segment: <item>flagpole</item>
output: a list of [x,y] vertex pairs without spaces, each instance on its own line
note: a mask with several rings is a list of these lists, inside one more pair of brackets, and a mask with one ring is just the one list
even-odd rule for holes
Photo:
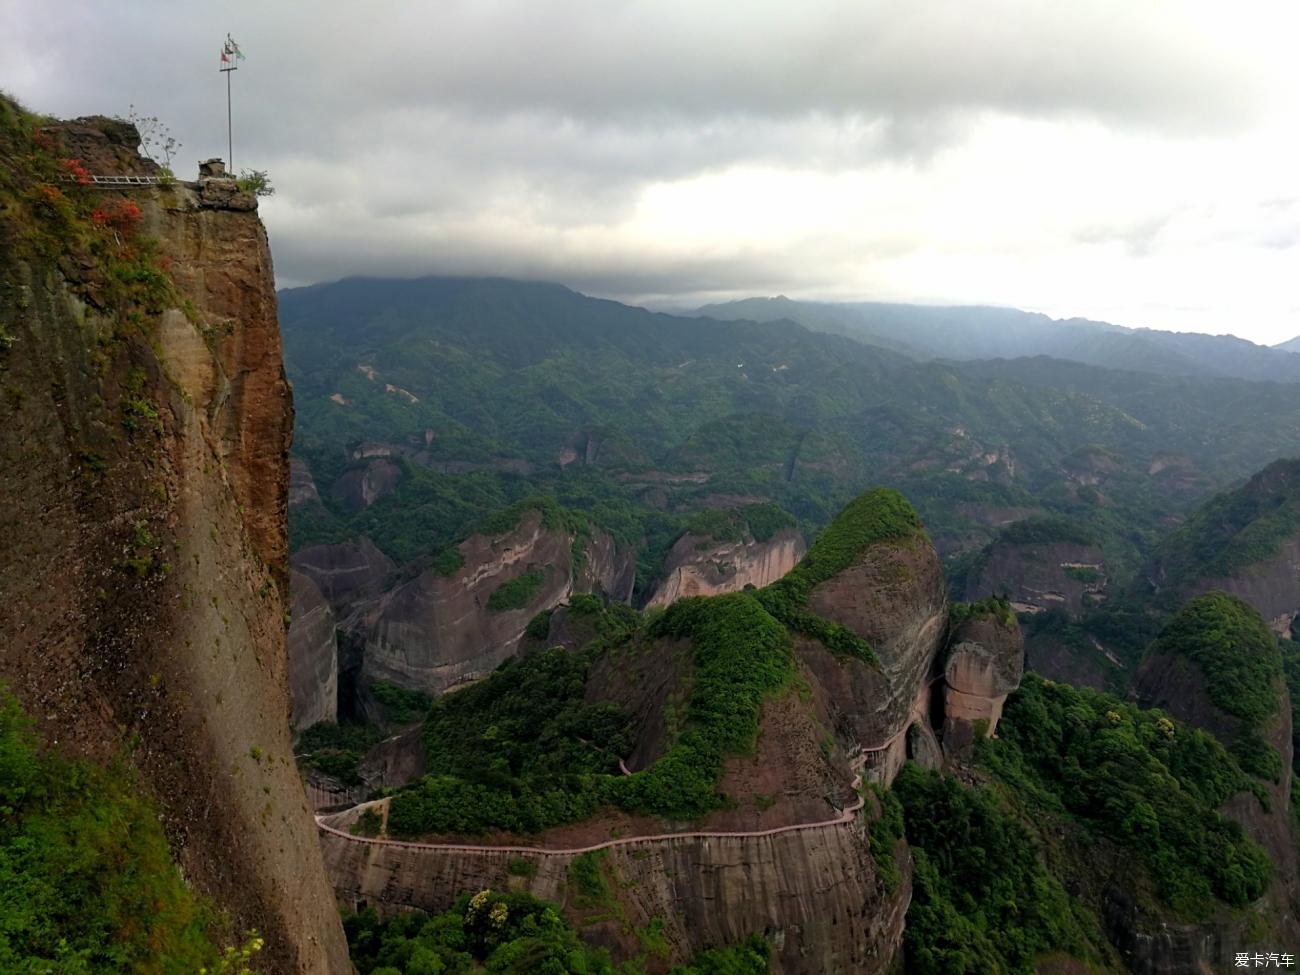
[[228,134],[228,151],[227,164],[229,172],[232,176],[234,172],[233,159],[233,129],[231,72],[237,69],[237,62],[244,57],[238,46],[228,34],[222,49],[220,70],[227,75],[227,112]]
[[233,69],[233,65],[226,70],[227,82],[228,108],[228,149],[229,171],[232,175],[234,171],[233,160],[233,133],[231,99],[231,74]]

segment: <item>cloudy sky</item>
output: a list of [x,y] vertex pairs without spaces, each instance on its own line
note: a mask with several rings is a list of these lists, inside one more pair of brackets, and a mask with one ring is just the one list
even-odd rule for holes
[[1179,0],[919,0],[793,3],[758,0],[492,0],[421,2],[99,2],[4,0],[0,85],[35,110],[61,115],[141,113],[161,117],[183,144],[174,168],[185,177],[200,157],[225,154],[225,86],[216,66],[227,31],[247,54],[234,78],[235,166],[269,170],[279,193],[263,205],[282,286],[357,274],[484,273],[556,280],[593,294],[670,307],[750,295],[1000,304],[1160,328],[1231,333],[1270,344],[1300,332],[1300,4]]

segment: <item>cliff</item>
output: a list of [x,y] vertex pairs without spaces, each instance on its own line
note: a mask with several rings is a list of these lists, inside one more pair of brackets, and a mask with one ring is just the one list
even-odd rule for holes
[[563,526],[549,523],[542,510],[526,509],[513,528],[495,535],[474,534],[454,549],[460,565],[449,572],[441,566],[428,567],[375,598],[360,604],[342,625],[360,654],[357,688],[363,710],[367,708],[366,688],[376,680],[437,695],[460,683],[484,677],[517,650],[529,622],[536,614],[559,604],[573,592],[598,590],[623,601],[630,596],[634,566],[629,556],[616,550],[611,538],[597,530],[584,539]]
[[1188,598],[1211,591],[1229,592],[1249,602],[1279,636],[1289,636],[1291,624],[1300,608],[1300,460],[1279,460],[1255,474],[1244,486],[1215,496],[1195,511],[1184,524],[1162,542],[1131,588],[1131,599],[1156,603],[1172,613]]
[[831,651],[822,641],[804,639],[797,642],[799,656],[814,678],[814,693],[825,702],[837,732],[850,747],[867,753],[867,775],[888,785],[908,756],[908,728],[914,725],[928,732],[931,688],[937,678],[936,664],[946,633],[948,606],[942,564],[910,506],[895,491],[876,490],[857,499],[823,532],[791,579],[801,576],[811,583],[806,605],[814,615],[842,626],[865,642],[874,654],[875,663]]
[[92,120],[29,135],[4,103],[6,174],[0,182],[0,386],[0,525],[7,551],[0,565],[0,675],[35,717],[44,741],[93,760],[126,759],[157,808],[173,853],[190,884],[228,914],[236,931],[256,927],[267,939],[258,967],[270,972],[347,972],[347,952],[291,754],[285,637],[287,449],[293,412],[281,362],[270,254],[254,200],[229,185],[178,184],[116,193],[58,181],[59,157],[130,165],[133,133]]
[[687,533],[674,543],[665,560],[664,570],[665,576],[647,602],[647,608],[671,604],[681,598],[739,591],[748,586],[761,588],[779,579],[792,569],[806,551],[806,545],[798,531],[786,529],[761,542],[750,537],[735,541],[720,541]]
[[[569,871],[580,851],[552,853],[422,847],[380,843],[327,831],[322,833],[322,849],[340,899],[353,906],[374,906],[386,915],[414,907],[431,912],[444,910],[457,891],[489,888],[523,890],[563,905],[588,940],[610,947],[617,958],[637,953],[635,934],[659,918],[671,961],[681,963],[705,947],[733,944],[759,930],[773,942],[773,974],[852,972],[868,975],[888,972],[901,945],[904,919],[910,897],[910,872],[890,891],[867,849],[864,822],[849,826],[826,826],[765,836],[668,837],[611,846],[598,862],[612,895],[593,912],[572,885]],[[345,830],[358,811],[329,821]],[[529,875],[516,864],[529,863]]]
[[1274,868],[1269,892],[1260,904],[1262,915],[1284,941],[1300,937],[1300,873],[1294,812],[1292,710],[1277,643],[1258,613],[1242,599],[1225,593],[1208,593],[1190,600],[1171,620],[1149,650],[1138,674],[1137,695],[1143,705],[1162,708],[1177,719],[1210,732],[1226,746],[1263,795],[1242,791],[1227,800],[1220,811],[1240,824],[1247,835],[1265,849]]
[[338,649],[335,615],[312,578],[294,569],[290,576],[291,598],[290,606],[291,622],[288,634],[288,669],[291,697],[291,727],[297,732],[321,721],[331,722],[337,719],[338,691]]
[[1107,598],[1108,567],[1102,550],[1077,527],[1046,519],[1025,520],[1009,527],[983,551],[965,580],[964,599],[978,601],[993,596],[1007,596],[1017,612],[1034,614],[1055,608],[1075,615]]
[[[516,659],[474,686],[436,701],[417,757],[393,740],[394,761],[375,755],[374,777],[429,771],[429,777],[373,807],[410,843],[350,836],[360,808],[328,818],[321,835],[329,871],[340,899],[393,913],[409,907],[441,911],[463,890],[485,887],[522,889],[559,902],[586,939],[610,947],[618,960],[638,955],[637,933],[657,917],[673,964],[703,949],[763,932],[774,945],[774,972],[795,975],[833,971],[888,972],[897,962],[911,889],[910,859],[902,841],[878,830],[884,807],[858,791],[864,774],[888,783],[908,754],[942,759],[930,721],[930,697],[948,613],[940,561],[908,503],[894,491],[873,491],[851,504],[785,579],[763,590],[681,600],[649,618],[586,597],[551,615],[549,636],[587,652],[539,651]],[[457,777],[478,768],[509,768],[520,793],[457,798]],[[571,871],[594,863],[608,881],[609,901],[596,912],[573,887]],[[603,800],[584,798],[585,783],[572,771],[593,760]],[[545,778],[551,756],[576,750],[559,779]],[[503,730],[491,743],[466,730],[487,725]],[[521,522],[519,546],[537,534],[536,518]],[[487,838],[465,834],[475,822],[496,827]],[[617,762],[598,738],[616,732]]]
[[957,760],[970,759],[977,735],[994,736],[1008,694],[1019,686],[1024,667],[1024,642],[1014,616],[1007,604],[993,603],[974,607],[970,615],[958,622],[950,635],[944,671],[944,690],[942,743],[946,755]]

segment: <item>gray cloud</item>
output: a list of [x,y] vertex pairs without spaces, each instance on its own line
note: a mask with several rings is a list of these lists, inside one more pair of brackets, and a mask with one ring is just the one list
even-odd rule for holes
[[[225,154],[225,90],[216,71],[219,43],[229,29],[249,56],[235,76],[235,164],[269,169],[281,192],[264,207],[282,283],[299,284],[354,273],[491,273],[553,278],[603,294],[671,300],[752,291],[851,292],[853,276],[931,247],[921,191],[905,214],[879,207],[882,226],[797,227],[778,239],[650,241],[633,231],[649,188],[749,169],[836,179],[862,173],[923,178],[1000,118],[1104,131],[1129,139],[1233,138],[1255,125],[1268,106],[1269,66],[1182,15],[1180,2],[1055,4],[1026,0],[783,3],[602,0],[274,3],[65,2],[57,18],[38,0],[19,0],[0,42],[0,84],[39,110],[60,114],[125,113],[128,104],[165,119],[185,144],[177,169],[183,175],[198,157]],[[1085,245],[1118,236],[1140,255],[1160,245],[1164,217],[1101,215],[1064,232]],[[1289,224],[1266,229],[1271,247],[1288,238]]]

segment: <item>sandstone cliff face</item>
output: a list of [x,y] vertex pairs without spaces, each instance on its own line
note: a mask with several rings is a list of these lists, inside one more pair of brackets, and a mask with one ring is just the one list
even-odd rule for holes
[[684,535],[672,547],[665,561],[665,578],[656,588],[645,608],[668,605],[684,597],[713,595],[743,590],[749,584],[759,589],[782,577],[797,564],[808,547],[797,531],[781,531],[765,541],[720,542],[690,534]]
[[291,699],[291,728],[297,732],[321,721],[334,722],[337,718],[338,686],[338,649],[333,611],[311,579],[300,572],[293,570],[290,579],[292,597],[290,606],[291,622],[288,635],[288,669]]
[[395,563],[364,536],[341,544],[307,546],[296,551],[290,560],[293,569],[311,580],[330,604],[337,615],[341,615],[354,603],[363,598],[377,594],[385,587],[396,569]]
[[[687,837],[642,841],[609,848],[606,864],[619,902],[631,925],[642,927],[658,916],[674,962],[681,963],[703,948],[738,942],[754,932],[764,932],[774,945],[774,975],[823,975],[830,972],[879,973],[888,972],[901,943],[904,919],[910,899],[910,863],[904,863],[904,880],[894,892],[885,891],[870,855],[860,816],[857,822],[766,836]],[[414,907],[431,912],[445,910],[460,890],[519,889],[562,904],[589,940],[607,945],[618,958],[635,954],[639,946],[614,923],[584,925],[584,913],[571,904],[566,875],[574,854],[523,854],[502,850],[459,850],[372,844],[324,832],[321,841],[328,871],[343,902],[375,907],[387,915]],[[520,856],[536,865],[536,874],[527,878],[510,876],[509,863]],[[329,821],[343,829],[360,813],[353,810]],[[900,846],[899,860],[909,860]]]
[[352,512],[363,510],[381,498],[395,491],[401,479],[402,468],[394,461],[387,458],[376,458],[369,461],[365,466],[348,470],[335,481],[330,492],[334,500]]
[[[363,710],[368,710],[365,687],[378,680],[437,695],[459,683],[484,677],[516,651],[529,621],[539,611],[558,605],[573,592],[592,589],[616,596],[630,594],[632,566],[631,559],[617,554],[611,539],[597,532],[587,548],[586,566],[574,572],[571,534],[544,526],[540,512],[528,511],[514,530],[501,537],[472,536],[458,547],[465,563],[450,576],[430,568],[357,608],[344,625],[360,648],[359,693]],[[488,606],[494,592],[504,584],[533,571],[542,578],[521,607],[496,610]]]
[[1036,613],[1051,609],[1061,609],[1073,614],[1079,614],[1085,607],[1085,599],[1100,601],[1106,598],[1106,566],[1103,553],[1095,546],[1066,542],[1043,544],[1018,544],[1001,540],[993,543],[982,563],[966,582],[965,599],[972,602],[996,595],[1007,595],[1017,612]]
[[848,569],[813,588],[808,605],[813,613],[843,625],[870,643],[881,663],[878,669],[859,660],[836,656],[812,640],[798,641],[799,655],[815,679],[815,692],[823,702],[841,739],[868,753],[867,775],[879,781],[890,782],[907,756],[906,729],[914,722],[926,722],[930,707],[930,690],[947,623],[947,598],[941,562],[929,540],[921,537],[886,541],[869,546]]
[[325,876],[289,740],[284,614],[287,451],[292,412],[281,364],[273,281],[265,233],[255,212],[211,208],[195,188],[182,186],[131,191],[187,306],[147,315],[129,327],[94,305],[95,269],[60,260],[16,255],[1,238],[0,316],[15,340],[0,359],[0,526],[7,552],[0,564],[0,674],[38,721],[45,740],[97,760],[127,754],[156,801],[173,850],[189,881],[229,913],[237,930],[256,926],[267,938],[258,966],[269,972],[348,972],[346,946]]
[[990,738],[995,732],[1007,695],[1019,686],[1024,664],[1024,642],[1014,618],[1000,619],[988,613],[961,621],[950,637],[950,647],[944,673],[944,722],[942,736],[943,750],[950,758],[967,759],[972,752],[979,721],[984,723],[984,735]]

